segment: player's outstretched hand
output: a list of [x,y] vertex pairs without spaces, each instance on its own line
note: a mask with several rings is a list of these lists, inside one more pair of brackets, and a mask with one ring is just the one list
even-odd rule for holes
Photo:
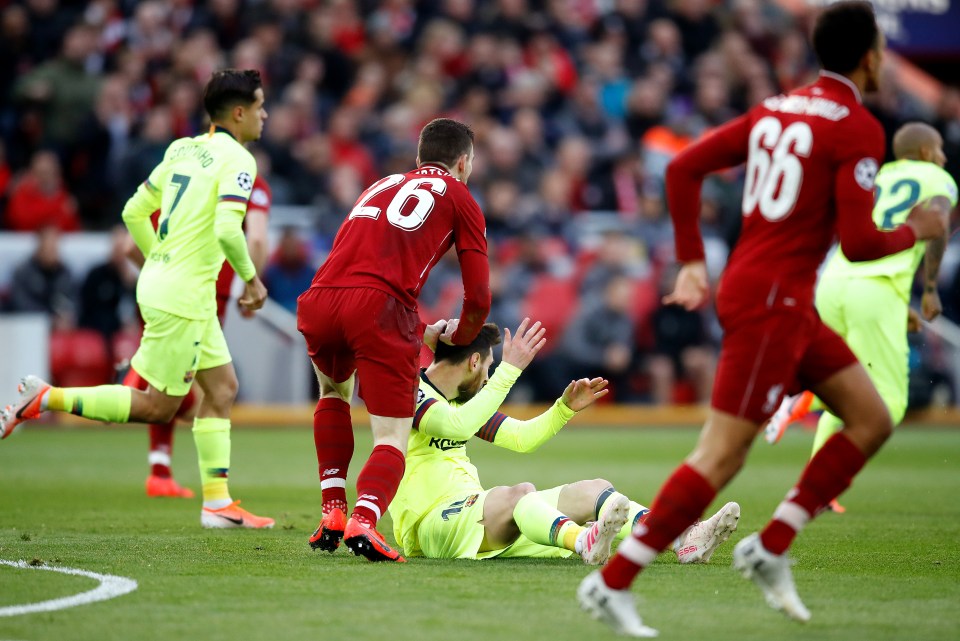
[[581,411],[609,393],[608,380],[601,378],[588,379],[584,378],[571,382],[564,391],[561,400],[568,408],[576,412]]
[[918,240],[930,240],[944,237],[949,229],[949,212],[951,208],[946,198],[939,196],[915,206],[911,211],[905,223],[912,228]]
[[262,308],[267,296],[267,289],[257,275],[252,280],[245,284],[245,291],[238,301],[240,308],[249,311],[254,311]]
[[442,332],[439,336],[439,341],[446,343],[448,345],[454,345],[453,338],[459,326],[459,319],[452,319],[447,321],[445,326]]
[[942,304],[937,289],[930,291],[925,291],[921,299],[921,311],[923,319],[927,321],[931,321],[938,317],[942,312]]
[[527,367],[546,342],[544,335],[546,330],[538,320],[530,327],[530,318],[524,318],[517,330],[516,335],[512,336],[509,329],[504,330],[502,361],[523,370]]
[[675,304],[683,306],[686,310],[693,310],[703,305],[707,298],[708,292],[708,283],[706,267],[704,261],[697,261],[684,264],[679,271],[673,292],[665,296],[662,301],[665,304]]
[[436,352],[436,347],[441,335],[444,333],[450,321],[443,319],[427,326],[424,331],[423,342],[432,352]]

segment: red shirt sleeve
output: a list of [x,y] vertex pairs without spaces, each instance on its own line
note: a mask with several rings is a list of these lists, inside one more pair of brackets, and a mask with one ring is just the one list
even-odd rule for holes
[[270,188],[266,181],[258,175],[255,180],[249,201],[247,207],[247,212],[257,211],[269,216],[270,211],[272,204],[272,193]]
[[872,217],[874,202],[874,180],[884,153],[884,135],[880,124],[869,122],[867,130],[839,147],[843,151],[836,177],[834,189],[837,217],[837,231],[844,256],[854,262],[874,260],[912,247],[916,240],[913,230],[907,225],[902,225],[892,231],[883,231],[878,229]]
[[741,164],[746,161],[750,123],[749,115],[743,115],[714,130],[682,152],[669,163],[666,173],[666,189],[667,203],[674,226],[677,261],[684,262],[702,260],[705,256],[699,225],[702,181],[710,173]]
[[464,290],[464,297],[459,326],[452,339],[455,344],[462,345],[469,344],[479,333],[489,313],[491,301],[489,285],[489,267],[483,214],[476,202],[463,185],[464,197],[459,200],[454,222],[454,239],[462,274]]

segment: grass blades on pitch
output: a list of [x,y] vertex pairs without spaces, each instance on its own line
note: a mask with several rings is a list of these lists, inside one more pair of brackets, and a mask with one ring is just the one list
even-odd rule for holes
[[[0,618],[0,639],[31,641],[174,640],[317,639],[519,640],[615,638],[577,609],[573,592],[586,571],[578,561],[412,561],[405,565],[374,565],[341,551],[332,556],[311,551],[306,544],[319,516],[319,494],[311,435],[307,429],[237,430],[233,438],[232,491],[250,510],[278,518],[275,531],[201,531],[198,501],[145,499],[146,435],[138,428],[51,429],[38,425],[0,444],[0,560],[41,559],[46,563],[135,578],[140,589],[117,599],[55,612]],[[804,533],[795,548],[797,585],[814,618],[804,627],[768,609],[756,589],[729,569],[731,544],[763,524],[807,459],[811,435],[793,431],[775,448],[758,441],[746,470],[716,501],[738,500],[744,509],[739,530],[708,566],[680,567],[668,553],[635,584],[643,618],[667,639],[753,640],[948,639],[960,631],[960,430],[902,429],[844,499],[847,515],[825,514]],[[643,504],[695,441],[695,429],[622,430],[570,429],[532,455],[517,455],[479,442],[470,447],[487,486],[532,481],[542,488],[600,475]],[[63,597],[93,588],[94,582],[86,578],[0,566],[0,607]],[[180,482],[199,489],[190,431],[179,430],[175,468]],[[358,431],[358,459],[370,450],[368,431]]]

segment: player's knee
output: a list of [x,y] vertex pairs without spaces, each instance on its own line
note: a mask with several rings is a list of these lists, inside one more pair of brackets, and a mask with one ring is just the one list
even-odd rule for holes
[[207,392],[207,396],[213,407],[222,410],[224,409],[229,410],[235,400],[239,389],[238,379],[234,376],[227,378],[214,389]]
[[513,486],[511,489],[511,497],[514,503],[518,502],[523,497],[536,491],[536,487],[532,483],[526,482]]
[[602,478],[597,478],[595,479],[583,481],[584,487],[588,495],[598,495],[609,488],[613,488],[613,484],[607,480]]

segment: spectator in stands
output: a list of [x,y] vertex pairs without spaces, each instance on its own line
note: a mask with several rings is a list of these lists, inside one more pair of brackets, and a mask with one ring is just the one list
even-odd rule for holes
[[12,288],[8,304],[10,312],[41,312],[51,315],[55,328],[64,329],[72,327],[76,324],[76,288],[73,277],[68,269],[62,262],[60,254],[60,233],[57,227],[47,227],[40,229],[36,236],[37,242],[36,249],[32,256],[14,270],[12,281],[16,286]]
[[309,259],[309,250],[306,244],[299,236],[295,229],[288,227],[283,230],[278,248],[265,273],[264,282],[269,292],[269,297],[292,313],[296,312],[298,297],[309,288],[316,268]]
[[42,106],[43,120],[43,144],[53,145],[63,152],[78,139],[82,124],[94,105],[100,82],[99,76],[90,67],[98,45],[98,32],[91,26],[81,23],[70,28],[65,35],[60,56],[38,67],[20,79],[15,88],[16,98],[22,103],[35,103]]
[[60,160],[53,151],[42,150],[34,154],[28,171],[17,180],[10,192],[5,214],[5,227],[13,231],[37,231],[45,227],[54,227],[61,231],[76,231],[80,228],[75,198],[67,191],[62,178]]
[[111,236],[111,250],[107,261],[92,268],[88,273],[81,288],[79,327],[92,329],[100,333],[109,344],[110,340],[125,322],[133,319],[135,313],[135,288],[138,274],[127,257],[128,232],[121,226],[113,229]]
[[[653,352],[646,363],[651,382],[652,401],[657,404],[670,404],[678,400],[693,400],[701,404],[709,403],[716,364],[716,350],[710,342],[703,311],[688,311],[677,305],[660,306],[654,313],[651,322],[653,333]],[[664,295],[670,292],[676,279],[676,268],[672,267],[661,274],[660,294]],[[676,399],[675,394],[677,384],[681,380],[687,382],[694,391],[694,399]]]
[[632,399],[633,393],[630,387],[630,376],[634,360],[633,338],[634,334],[634,322],[630,314],[633,286],[630,278],[621,274],[613,277],[595,295],[584,302],[581,311],[573,320],[563,335],[557,356],[561,357],[563,366],[554,368],[562,376],[556,383],[586,376],[602,376],[610,381],[613,398],[620,402]]

